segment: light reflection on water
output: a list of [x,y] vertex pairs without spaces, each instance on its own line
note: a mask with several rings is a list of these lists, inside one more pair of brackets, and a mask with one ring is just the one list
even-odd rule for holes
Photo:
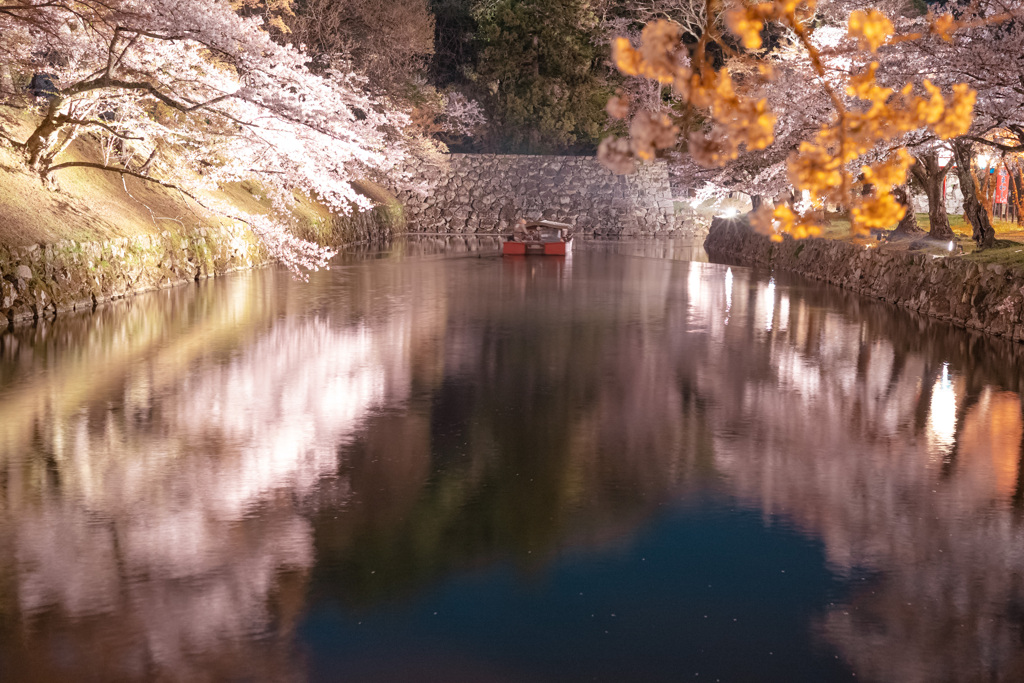
[[[426,661],[442,680],[614,680],[640,670],[645,680],[674,680],[696,668],[740,679],[828,680],[856,674],[861,680],[1018,680],[1024,676],[1024,548],[1020,364],[1016,350],[813,284],[735,267],[671,261],[684,250],[655,243],[579,244],[571,260],[495,258],[490,241],[438,238],[398,244],[392,253],[353,258],[302,286],[273,271],[246,274],[0,335],[0,549],[0,670],[43,680],[175,679],[333,680],[336,665],[358,680],[422,679]],[[601,599],[628,624],[612,644],[587,618]],[[481,641],[481,634],[522,627],[519,640]],[[431,612],[456,613],[468,600],[482,611],[435,619]],[[564,642],[565,662],[541,642]],[[705,619],[722,621],[721,632],[710,636]],[[703,583],[723,590],[708,602]]]
[[948,363],[943,363],[940,377],[936,379],[935,383],[932,389],[932,395],[929,411],[929,446],[937,460],[951,452],[955,442],[957,417],[956,412],[956,392],[950,377]]

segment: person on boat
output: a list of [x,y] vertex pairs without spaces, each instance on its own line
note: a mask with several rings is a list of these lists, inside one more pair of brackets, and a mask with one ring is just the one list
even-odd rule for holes
[[515,241],[523,242],[534,241],[540,241],[540,231],[536,225],[528,225],[524,219],[520,219],[513,228],[513,236]]

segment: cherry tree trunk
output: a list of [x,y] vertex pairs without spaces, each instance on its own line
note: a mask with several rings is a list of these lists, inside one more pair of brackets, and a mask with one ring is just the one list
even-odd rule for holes
[[914,235],[923,233],[923,230],[918,226],[909,191],[906,185],[893,188],[892,194],[900,204],[905,207],[905,212],[894,232],[905,235]]
[[32,170],[45,174],[46,169],[53,157],[51,151],[54,147],[60,131],[63,125],[60,120],[60,108],[63,103],[60,97],[54,97],[49,104],[44,119],[31,134],[24,144],[29,166]]
[[923,188],[928,199],[929,211],[929,229],[928,236],[932,238],[945,241],[952,240],[955,236],[950,226],[945,205],[943,187],[943,181],[949,169],[949,165],[943,166],[939,163],[938,152],[934,150],[917,156],[912,171],[915,177]]
[[946,209],[943,191],[943,177],[932,177],[924,184],[929,206],[929,237],[942,240],[950,240],[954,238],[954,234],[950,226]]
[[964,198],[963,202],[965,217],[972,226],[972,237],[979,249],[990,248],[994,242],[995,234],[987,212],[978,199],[976,186],[972,172],[973,152],[973,143],[963,139],[957,139],[952,143],[960,187]]

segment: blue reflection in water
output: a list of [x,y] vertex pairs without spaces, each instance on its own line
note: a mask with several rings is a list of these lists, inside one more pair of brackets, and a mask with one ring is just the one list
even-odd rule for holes
[[[813,633],[829,602],[841,601],[846,586],[826,568],[822,545],[781,524],[766,525],[758,512],[732,507],[726,500],[709,500],[665,511],[625,545],[591,553],[565,553],[540,571],[525,573],[506,563],[477,573],[462,573],[413,598],[367,612],[316,596],[310,602],[315,606],[300,625],[298,637],[308,654],[310,676],[316,680],[452,681],[689,680],[823,681],[851,679],[851,671]],[[312,593],[337,591],[316,575]]]

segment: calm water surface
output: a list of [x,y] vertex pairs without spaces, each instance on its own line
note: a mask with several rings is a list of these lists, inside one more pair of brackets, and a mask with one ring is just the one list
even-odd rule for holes
[[391,252],[350,256],[304,285],[277,271],[262,271],[135,299],[95,313],[0,334],[0,681],[1024,681],[1024,491],[1020,362],[1016,349],[800,279],[694,261],[697,250],[651,242],[581,244],[571,259],[507,259],[434,240],[399,243]]

